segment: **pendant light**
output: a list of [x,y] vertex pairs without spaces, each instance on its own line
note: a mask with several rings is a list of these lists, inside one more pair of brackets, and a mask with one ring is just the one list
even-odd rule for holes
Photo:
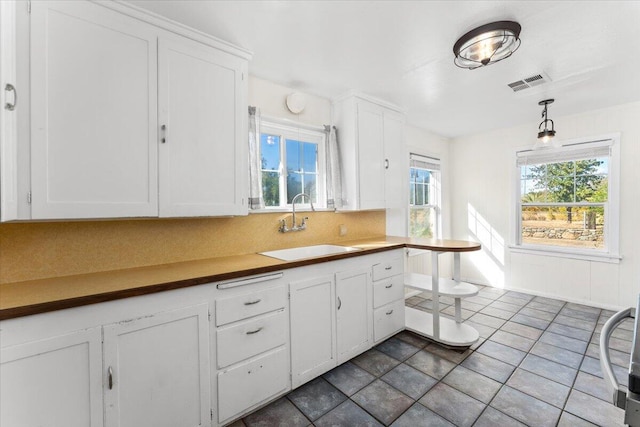
[[540,122],[538,129],[537,141],[533,148],[536,149],[544,148],[553,146],[552,141],[556,133],[553,120],[548,118],[548,105],[554,102],[554,99],[547,99],[539,102],[538,105],[544,106],[542,113],[542,122]]
[[468,32],[461,37],[454,45],[453,50],[455,57],[454,61],[455,65],[461,68],[473,69],[493,64],[509,57],[519,48],[521,42],[519,36],[521,29],[520,23],[512,21],[498,21],[483,25]]
[[[544,105],[544,110],[543,108],[542,115],[543,121],[539,125],[538,139],[541,139],[543,143],[547,143],[554,137],[556,133],[554,129],[554,123],[552,119],[548,119],[548,115],[547,106],[555,101],[553,99],[549,99],[538,102],[539,105]],[[551,124],[551,128],[548,127],[549,121]],[[544,125],[544,129],[540,130],[543,125]]]

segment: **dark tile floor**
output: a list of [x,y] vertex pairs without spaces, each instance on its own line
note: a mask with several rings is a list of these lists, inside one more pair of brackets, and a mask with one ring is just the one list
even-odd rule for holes
[[[409,332],[403,331],[363,354],[291,392],[286,396],[234,423],[232,427],[319,426],[371,426],[390,425],[395,427],[442,426],[623,426],[623,412],[609,403],[599,363],[599,337],[603,324],[614,313],[588,306],[481,286],[480,294],[462,301],[463,318],[480,332],[481,340],[465,351],[448,349]],[[621,383],[626,385],[633,324],[628,320],[614,332],[610,345],[614,370]],[[429,312],[431,306],[430,293],[406,299],[406,305]],[[441,313],[453,316],[452,298],[440,297]]]

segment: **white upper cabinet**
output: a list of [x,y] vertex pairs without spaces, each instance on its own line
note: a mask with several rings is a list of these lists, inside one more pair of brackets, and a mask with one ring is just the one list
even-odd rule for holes
[[[17,121],[18,109],[17,100],[18,92],[21,88],[16,79],[16,6],[15,2],[1,1],[0,6],[0,207],[0,220],[4,221],[18,219],[17,182],[16,170],[17,166]],[[18,108],[22,109],[22,102]]]
[[246,87],[243,80],[247,70],[247,61],[202,44],[180,37],[161,37],[159,44],[159,97],[160,153],[160,216],[193,216],[246,214],[244,168],[240,167],[246,163],[245,145]]
[[[4,12],[1,44],[18,47],[18,58],[27,56],[30,71],[22,113],[27,116],[27,131],[11,136],[9,127],[2,135],[3,165],[2,220],[143,217],[178,217],[246,214],[246,173],[247,71],[249,54],[230,45],[116,2],[79,1],[32,1],[26,23],[18,27],[16,41],[11,42],[11,31],[5,30],[4,22],[10,14]],[[27,161],[22,163],[15,149],[24,143],[31,146]],[[2,71],[11,63],[11,55],[2,53]],[[3,112],[2,121],[16,120]],[[11,98],[13,93],[4,91],[2,97]],[[22,209],[21,200],[32,203]]]
[[32,2],[31,41],[31,148],[32,219],[157,216],[157,139],[156,128],[157,46],[154,28],[93,3],[79,2]]
[[357,95],[351,95],[334,103],[334,119],[339,131],[339,142],[343,175],[344,210],[360,210],[394,208],[400,207],[404,205],[403,174],[408,172],[403,160],[405,154],[404,139],[404,116],[388,104]]

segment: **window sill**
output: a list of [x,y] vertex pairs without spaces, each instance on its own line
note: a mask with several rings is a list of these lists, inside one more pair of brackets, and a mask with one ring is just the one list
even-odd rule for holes
[[509,250],[514,253],[565,258],[588,261],[610,263],[619,264],[622,256],[615,254],[599,252],[601,253],[588,253],[580,251],[571,251],[560,249],[535,246],[509,245]]

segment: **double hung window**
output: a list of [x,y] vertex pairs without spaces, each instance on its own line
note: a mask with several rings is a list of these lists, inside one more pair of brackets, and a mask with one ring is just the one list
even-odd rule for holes
[[[260,153],[263,196],[266,208],[286,208],[291,205],[293,199],[297,194],[304,193],[308,194],[316,207],[326,207],[325,166],[325,132],[297,128],[281,124],[268,122],[263,120],[260,127]],[[299,202],[308,203],[308,199],[304,198]]]
[[601,253],[617,254],[618,228],[618,158],[614,139],[568,143],[560,147],[536,151],[531,149],[516,153],[516,165],[518,178],[517,221],[516,244],[524,248],[552,249],[556,251],[579,253]]
[[409,236],[414,237],[439,238],[440,234],[440,191],[441,187],[440,168],[440,163],[439,159],[413,154],[410,154],[409,201]]

